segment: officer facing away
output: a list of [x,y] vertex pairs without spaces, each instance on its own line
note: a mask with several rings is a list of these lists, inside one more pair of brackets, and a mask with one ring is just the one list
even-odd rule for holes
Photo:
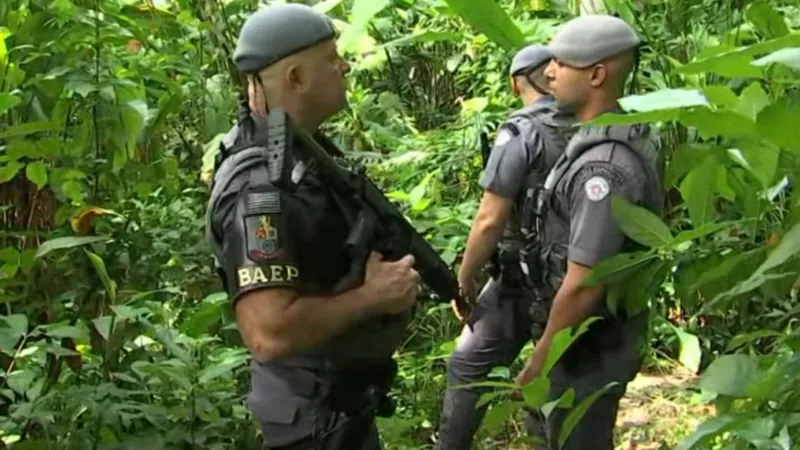
[[400,342],[419,288],[420,276],[412,269],[413,257],[409,255],[396,262],[387,262],[374,252],[366,263],[364,284],[341,293],[332,290],[350,266],[343,248],[349,231],[341,213],[313,167],[297,160],[291,175],[298,188],[290,193],[270,184],[263,149],[247,143],[256,130],[263,129],[268,108],[282,107],[296,124],[323,140],[317,129],[321,123],[346,106],[345,75],[349,67],[336,50],[334,25],[323,15],[302,4],[284,4],[261,9],[250,16],[242,27],[234,57],[238,69],[248,77],[248,100],[243,102],[238,124],[224,137],[207,215],[207,234],[236,314],[240,332],[252,355],[252,386],[246,402],[261,424],[265,444],[271,449],[299,450],[322,449],[372,450],[381,448],[374,420],[375,414],[385,415],[385,397],[397,369],[391,356]]
[[[550,373],[551,385],[550,397],[557,400],[567,388],[574,388],[577,395],[573,405],[612,382],[619,383],[596,401],[572,432],[563,449],[613,449],[613,432],[620,399],[641,366],[640,348],[647,326],[647,311],[632,314],[622,309],[613,314],[608,310],[603,286],[582,287],[581,282],[596,264],[619,253],[637,250],[636,244],[625,236],[612,214],[611,199],[614,194],[660,215],[662,206],[660,145],[654,131],[644,124],[614,126],[581,126],[549,174],[536,204],[534,218],[540,231],[540,250],[529,263],[541,266],[538,289],[546,296],[555,294],[545,330],[525,368],[517,375],[517,382],[523,386],[539,375],[554,335],[564,328],[577,326],[590,316],[601,317],[562,356]],[[573,112],[581,123],[607,112],[622,112],[616,103],[623,94],[626,80],[638,60],[639,37],[623,20],[607,15],[588,15],[574,19],[561,26],[548,46],[555,57],[544,72],[550,81],[550,90],[560,107]],[[556,449],[559,435],[568,410],[558,408],[547,418],[549,448]]]
[[[477,402],[485,388],[455,388],[461,385],[484,381],[494,366],[511,364],[527,341],[532,339],[532,312],[539,310],[540,330],[544,327],[547,315],[546,305],[534,304],[519,263],[521,240],[519,225],[519,209],[527,190],[541,185],[548,170],[566,146],[573,118],[559,114],[547,92],[547,83],[542,73],[552,55],[543,45],[530,45],[518,53],[512,61],[510,72],[512,89],[522,100],[524,107],[514,112],[500,128],[480,184],[484,191],[467,243],[458,278],[462,291],[466,298],[476,298],[475,274],[497,249],[499,273],[489,281],[459,338],[457,346],[448,363],[448,389],[445,395],[437,447],[441,450],[468,450],[485,412],[485,408],[476,409]],[[456,309],[460,319],[466,318],[466,312]]]

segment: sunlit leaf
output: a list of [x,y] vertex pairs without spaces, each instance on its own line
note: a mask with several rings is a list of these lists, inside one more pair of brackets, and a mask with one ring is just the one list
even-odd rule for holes
[[17,161],[12,161],[4,166],[0,166],[0,184],[8,182],[14,178],[23,166],[23,164]]
[[765,0],[757,0],[748,5],[745,11],[745,16],[755,27],[763,35],[768,38],[775,38],[784,36],[788,34],[789,30],[785,20],[769,1]]
[[720,106],[733,107],[738,103],[739,99],[732,89],[730,87],[723,85],[712,85],[705,87],[702,91],[703,95],[708,99],[710,103]]
[[351,12],[351,21],[350,25],[340,36],[337,43],[342,52],[346,52],[353,51],[355,46],[366,32],[369,24],[373,17],[385,8],[390,3],[389,0],[355,0]]
[[759,181],[764,189],[770,188],[778,166],[779,156],[780,151],[771,146],[763,145],[755,141],[750,140],[739,142],[738,148],[732,148],[728,150],[729,156],[736,162],[746,169]]
[[717,173],[719,162],[715,157],[708,157],[703,164],[693,170],[686,176],[681,184],[680,189],[681,194],[687,205],[692,224],[697,228],[702,226],[713,219],[713,206],[714,188],[717,181]]
[[703,374],[697,386],[714,393],[734,397],[747,397],[747,387],[759,378],[757,361],[751,355],[738,354],[733,355],[724,355],[719,357],[713,361]]
[[668,226],[656,215],[652,212],[640,206],[635,205],[618,195],[613,195],[612,200],[612,212],[617,222],[621,227],[626,236],[643,245],[653,248],[669,245],[672,236]]
[[757,125],[758,131],[764,138],[768,139],[777,146],[790,150],[800,150],[800,141],[796,132],[797,124],[800,123],[800,108],[790,103],[789,99],[784,98],[767,106],[758,114],[757,121]]
[[444,0],[467,24],[483,34],[507,51],[518,51],[525,43],[525,38],[521,31],[501,5],[495,0],[482,0],[477,2],[472,0]]
[[11,314],[13,315],[0,316],[0,351],[10,355],[14,355],[14,347],[23,336],[27,333],[28,323],[27,317],[23,314]]
[[746,117],[733,111],[719,110],[714,111],[707,108],[699,108],[695,109],[680,111],[680,121],[686,125],[697,129],[703,139],[707,139],[719,136],[728,137],[745,137],[753,135],[756,131],[756,127],[754,122]]
[[720,75],[732,77],[763,77],[763,73],[760,68],[751,65],[752,59],[756,55],[773,52],[784,48],[800,46],[800,34],[790,34],[782,37],[739,48],[734,48],[719,46],[722,51],[711,56],[702,57],[676,69],[676,72],[686,74],[696,74],[706,72],[712,72]]
[[7,111],[19,104],[22,100],[20,98],[14,95],[7,93],[0,93],[0,117]]
[[94,236],[78,237],[71,236],[67,237],[57,238],[46,241],[38,248],[35,258],[40,258],[49,253],[56,250],[75,247],[109,240],[109,237],[99,236]]
[[26,168],[26,175],[29,180],[33,183],[40,189],[44,187],[47,183],[48,176],[47,173],[47,166],[43,163],[39,161],[28,164]]
[[800,48],[785,48],[776,51],[768,55],[758,59],[752,62],[753,65],[761,67],[775,63],[782,64],[795,70],[800,71]]
[[524,401],[527,407],[532,408],[539,408],[547,401],[550,390],[550,379],[544,376],[538,376],[529,383],[523,386],[522,390]]
[[614,283],[624,279],[648,261],[657,257],[656,253],[648,252],[637,252],[635,253],[620,253],[605,260],[593,267],[591,272],[582,282],[582,286],[592,286],[601,283]]
[[754,123],[757,119],[758,115],[770,102],[769,96],[763,90],[758,82],[753,82],[743,91],[736,104],[736,110],[743,115],[750,118]]
[[680,343],[680,349],[679,360],[683,365],[694,373],[697,373],[701,362],[702,352],[699,341],[697,336],[671,324],[670,325],[678,336]]
[[662,89],[654,92],[641,95],[633,95],[621,98],[619,101],[620,106],[627,111],[646,112],[650,111],[708,105],[708,100],[702,92],[692,89]]
[[721,415],[710,418],[697,427],[694,431],[682,440],[676,450],[688,450],[699,449],[698,445],[703,445],[707,443],[716,436],[745,423],[748,419],[747,417],[741,418],[725,415]]

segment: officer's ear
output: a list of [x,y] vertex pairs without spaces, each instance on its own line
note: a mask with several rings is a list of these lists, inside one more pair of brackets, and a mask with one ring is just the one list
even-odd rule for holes
[[608,77],[608,67],[603,63],[598,63],[591,67],[590,72],[590,86],[597,88],[603,85],[606,81]]
[[511,76],[510,79],[511,88],[514,95],[519,96],[520,94],[520,88],[518,83],[519,83],[518,79],[514,76]]
[[298,94],[306,93],[310,88],[310,80],[302,64],[296,63],[287,64],[284,74],[284,82],[289,91]]

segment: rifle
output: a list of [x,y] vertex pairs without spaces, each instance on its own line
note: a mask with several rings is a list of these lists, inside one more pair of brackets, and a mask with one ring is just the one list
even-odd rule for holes
[[[339,204],[350,226],[350,233],[345,244],[352,261],[348,273],[333,289],[338,293],[351,289],[363,283],[367,258],[372,250],[381,252],[387,260],[397,260],[410,253],[415,259],[414,269],[419,273],[424,283],[434,292],[441,302],[460,301],[460,295],[457,279],[436,251],[422,238],[405,218],[387,199],[362,170],[357,173],[339,165],[331,155],[310,135],[292,122],[285,110],[273,107],[267,115],[266,144],[270,181],[280,188],[292,190],[296,187],[291,177],[295,159],[293,152],[298,151],[301,160],[310,168],[315,166],[321,179]],[[341,151],[331,142],[327,142],[330,151],[342,155]],[[255,136],[256,146],[263,142],[262,132]]]

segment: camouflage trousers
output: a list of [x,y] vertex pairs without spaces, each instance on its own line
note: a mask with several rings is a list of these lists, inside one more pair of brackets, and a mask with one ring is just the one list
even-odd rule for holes
[[[489,388],[454,388],[460,385],[484,381],[495,366],[509,366],[517,357],[523,346],[544,328],[549,304],[538,304],[531,292],[518,287],[504,286],[502,280],[491,280],[480,296],[479,303],[470,319],[473,328],[464,327],[455,349],[448,362],[448,388],[445,394],[439,427],[437,450],[469,450],[487,407],[476,408],[477,401]],[[569,388],[575,389],[576,399],[574,405],[612,381],[621,383],[600,397],[574,429],[564,446],[564,450],[588,449],[613,450],[613,432],[619,401],[624,393],[627,382],[634,377],[641,364],[635,340],[641,336],[641,325],[647,323],[645,319],[616,323],[604,320],[602,326],[596,324],[563,355],[551,373],[551,400],[557,399]],[[539,411],[528,411],[525,426],[528,435],[539,437],[548,444],[536,450],[556,450],[561,427],[569,410],[555,409],[546,420]],[[532,316],[544,313],[545,321],[535,324]]]

